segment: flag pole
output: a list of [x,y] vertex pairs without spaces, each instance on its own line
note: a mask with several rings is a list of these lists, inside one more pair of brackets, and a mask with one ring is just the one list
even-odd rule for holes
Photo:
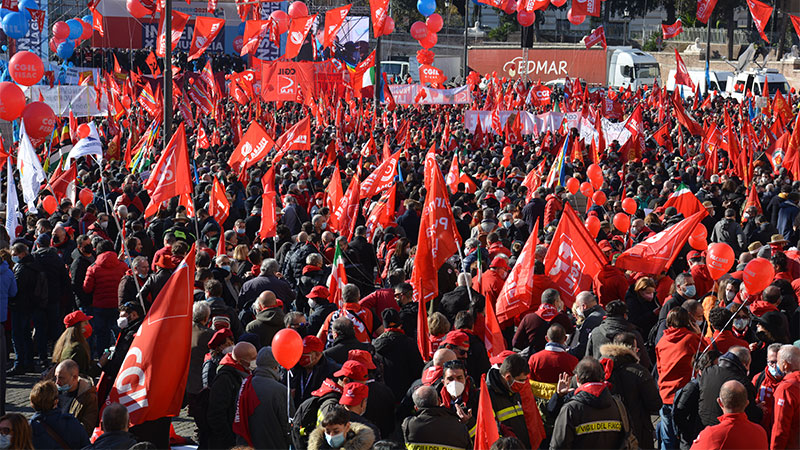
[[[459,256],[461,268],[460,272],[466,273],[464,266],[463,258],[460,243],[456,240],[457,251]],[[467,291],[470,303],[471,305],[473,301],[471,283],[471,279],[468,279]]]
[[100,176],[101,186],[103,193],[104,205],[106,214],[110,215],[107,202],[108,200],[106,192],[105,184],[102,165],[99,159],[95,155],[91,155],[92,157],[98,165],[100,170]]
[[173,111],[172,100],[172,71],[171,67],[172,49],[172,0],[165,0],[164,21],[165,50],[163,78],[164,82],[163,97],[163,102],[164,128],[163,132],[165,145],[169,142],[172,132],[172,115]]

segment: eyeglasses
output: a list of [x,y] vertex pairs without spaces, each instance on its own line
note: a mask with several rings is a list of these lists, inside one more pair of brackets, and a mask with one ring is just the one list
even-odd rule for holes
[[8,427],[0,427],[0,435],[6,436],[12,433],[12,429]]
[[777,365],[777,361],[767,361],[768,366],[773,367]]

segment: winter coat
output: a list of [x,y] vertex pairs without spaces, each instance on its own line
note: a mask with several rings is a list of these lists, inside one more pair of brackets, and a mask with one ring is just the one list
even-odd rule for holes
[[[461,311],[466,311],[470,309],[470,296],[467,290],[467,286],[458,286],[453,290],[444,294],[441,299],[440,306],[440,312],[445,315],[450,323],[454,324],[456,314]],[[471,293],[473,302],[482,303],[486,300],[482,295],[473,289]]]
[[654,428],[649,416],[657,414],[662,405],[657,384],[648,370],[638,363],[639,359],[636,353],[630,348],[624,345],[614,344],[606,344],[600,347],[601,358],[607,358],[613,360],[613,368],[607,381],[611,383],[611,393],[620,397],[628,412],[632,431],[636,437],[642,449],[654,449],[653,436]]
[[564,312],[560,312],[549,321],[546,321],[535,312],[533,312],[524,316],[519,325],[512,341],[513,347],[519,349],[524,349],[531,346],[531,354],[543,349],[546,343],[545,336],[550,325],[554,323],[559,323],[564,327],[567,334],[572,334],[574,330],[572,322]]
[[270,346],[273,338],[277,332],[284,328],[284,313],[280,307],[272,307],[260,311],[256,314],[255,319],[246,326],[246,332],[255,334],[259,336],[261,347]]
[[137,443],[137,440],[135,436],[128,432],[122,431],[116,431],[112,432],[105,432],[96,439],[95,443],[87,446],[81,450],[127,450]]
[[487,388],[496,420],[500,423],[501,436],[507,436],[512,435],[518,438],[523,444],[523,448],[530,448],[530,440],[519,394],[510,390],[497,368],[491,368],[487,374],[486,381]]
[[623,271],[616,267],[610,265],[606,265],[593,277],[593,287],[598,296],[599,303],[604,307],[613,300],[625,300],[626,293],[629,287],[630,283]]
[[596,395],[580,388],[561,408],[555,422],[553,434],[550,443],[550,450],[571,449],[612,449],[621,448],[625,434],[622,428],[622,416],[626,411],[621,411],[608,389],[603,387]]
[[344,362],[348,360],[348,351],[355,349],[369,351],[371,354],[373,349],[371,344],[362,343],[352,336],[339,336],[333,340],[333,345],[324,351],[324,355],[340,365],[344,364]]
[[9,267],[6,261],[2,260],[0,263],[0,322],[5,322],[7,318],[9,298],[17,295],[17,282],[14,274]]
[[717,400],[721,388],[724,383],[731,380],[739,381],[746,388],[749,403],[745,411],[749,420],[758,425],[764,414],[755,401],[755,388],[747,377],[747,370],[741,362],[733,355],[727,353],[719,357],[718,364],[705,369],[700,378],[699,416],[703,425],[708,426],[719,424],[718,417],[723,414]]
[[312,392],[319,388],[325,379],[330,378],[334,378],[333,374],[339,370],[342,366],[323,355],[316,365],[312,367],[310,371],[298,364],[291,371],[291,388],[293,392],[293,400],[295,405],[299,405],[304,401],[312,396]]
[[237,441],[232,429],[237,405],[238,395],[242,382],[248,374],[233,359],[231,355],[227,353],[222,360],[209,393],[209,403],[207,414],[209,428],[210,448],[229,448],[234,446]]
[[653,366],[644,347],[644,342],[642,336],[631,322],[621,317],[606,317],[600,325],[591,332],[587,344],[585,356],[592,356],[596,358],[600,355],[600,347],[605,344],[611,343],[617,334],[623,332],[629,332],[635,335],[638,351],[639,363],[647,369]]
[[48,247],[33,252],[32,254],[39,266],[45,273],[48,287],[48,307],[55,307],[59,306],[62,299],[66,297],[72,297],[68,293],[70,292],[71,282],[67,268],[64,262],[58,255],[56,249]]
[[141,293],[146,302],[146,306],[149,308],[168,281],[174,271],[174,269],[159,267],[155,273],[150,274],[141,286]]
[[546,204],[544,210],[543,226],[546,227],[552,222],[563,209],[563,205],[561,200],[557,196],[553,194],[549,194],[546,198]]
[[75,398],[67,394],[59,396],[59,406],[64,412],[76,417],[86,430],[87,434],[91,434],[99,422],[99,413],[97,395],[97,390],[90,382],[80,377]]
[[559,375],[565,372],[572,376],[574,369],[578,362],[578,359],[558,346],[548,343],[544,349],[530,356],[528,363],[530,370],[530,379],[545,383],[557,383]]
[[40,275],[44,276],[41,268],[32,255],[28,254],[15,264],[14,269],[14,274],[17,285],[17,295],[13,297],[9,298],[9,310],[14,311],[31,311],[36,308],[42,308],[46,306],[48,297],[36,298],[35,294],[40,279]]
[[424,366],[415,339],[397,331],[386,331],[373,341],[375,353],[383,357],[385,362],[384,379],[386,385],[390,387],[396,399],[402,398],[409,387],[420,375]]
[[631,285],[627,291],[625,297],[625,301],[628,311],[628,320],[637,327],[637,329],[643,336],[647,336],[652,328],[658,321],[658,315],[654,312],[659,306],[655,293],[652,300],[646,301],[638,295]]
[[238,301],[240,305],[252,304],[262,292],[269,290],[273,292],[276,296],[279,299],[286,305],[290,304],[295,299],[295,295],[290,285],[284,280],[280,279],[273,275],[260,275],[244,283],[241,290]]
[[703,428],[700,420],[698,411],[700,390],[698,377],[690,381],[675,393],[673,400],[672,411],[672,418],[676,433],[681,441],[681,448],[688,448]]
[[470,449],[472,445],[468,430],[455,413],[444,407],[431,407],[429,408],[422,408],[416,416],[407,417],[402,424],[403,439],[408,450],[465,450]]
[[777,227],[778,231],[783,235],[783,238],[793,242],[794,223],[800,211],[800,207],[789,200],[784,200],[779,206],[778,212]]
[[306,264],[306,258],[313,253],[318,253],[318,249],[309,242],[301,244],[288,254],[283,266],[282,273],[286,278],[289,283],[296,286],[299,282],[304,268]]
[[749,449],[754,450],[765,450],[769,449],[766,433],[762,427],[749,421],[745,413],[728,413],[720,416],[719,424],[703,429],[693,443],[691,450]]
[[312,310],[308,318],[308,330],[309,334],[316,335],[322,327],[326,319],[331,313],[337,309],[337,306],[327,301],[324,303],[320,303],[320,300],[315,300],[318,302]]
[[375,247],[367,241],[366,237],[356,236],[352,240],[348,245],[348,253],[357,255],[357,259],[355,262],[361,265],[363,271],[368,277],[372,277],[378,264]]
[[693,359],[701,343],[701,336],[685,328],[667,328],[655,348],[659,390],[663,404],[672,405],[675,393],[692,379]]
[[752,378],[752,383],[756,390],[756,400],[764,412],[761,424],[766,430],[769,439],[774,420],[775,402],[774,393],[781,381],[775,378],[767,368]]
[[82,448],[90,444],[88,434],[82,425],[76,418],[69,414],[62,412],[60,409],[56,408],[46,412],[36,411],[30,419],[33,447],[36,449],[57,449],[62,447],[47,431],[44,424],[48,425],[56,435],[60,436],[71,449]]
[[606,313],[602,307],[598,304],[584,311],[584,320],[578,328],[576,332],[571,335],[569,342],[569,353],[578,358],[583,358],[586,352],[586,348],[591,331],[602,323]]
[[202,368],[205,356],[208,351],[208,343],[213,336],[214,331],[193,321],[192,326],[192,332],[190,356],[189,370],[187,375],[186,392],[190,394],[197,394],[203,389],[202,374]]
[[[374,431],[368,426],[363,424],[351,421],[349,430],[346,436],[345,441],[339,448],[343,450],[371,450],[376,438]],[[328,443],[325,436],[325,429],[319,425],[309,436],[308,449],[310,450],[333,449]]]
[[87,271],[94,261],[93,258],[80,254],[77,250],[73,252],[73,258],[70,267],[70,275],[72,290],[76,298],[78,307],[83,308],[92,307],[92,295],[83,291],[83,282],[86,276]]
[[87,293],[91,293],[93,297],[92,304],[94,308],[112,308],[116,309],[118,306],[118,289],[120,281],[128,269],[128,267],[123,261],[119,260],[116,254],[111,251],[103,253],[97,257],[96,261],[87,269],[86,277],[83,283],[83,290]]
[[725,243],[731,246],[737,255],[741,249],[745,247],[745,238],[744,233],[740,225],[733,220],[726,218],[716,223],[710,238],[710,242],[721,243]]
[[771,449],[796,449],[800,447],[800,372],[796,371],[786,375],[779,385],[774,394],[775,400],[775,405],[774,420],[771,435]]
[[[138,293],[146,279],[138,278],[138,288],[137,285],[137,280],[135,280],[136,275],[133,274],[132,270],[129,270],[123,277],[120,282],[118,289],[118,303],[121,305],[127,302],[131,301],[139,303],[139,298]],[[152,299],[146,299],[146,303],[152,303]]]
[[[287,413],[294,414],[294,405],[288,412],[287,409],[287,397],[286,386],[281,383],[277,375],[266,367],[257,367],[253,373],[252,386],[258,399],[259,403],[248,419],[250,436],[253,448],[260,449],[288,449],[290,444],[290,428],[287,418]],[[239,444],[245,444],[244,438],[237,438]]]

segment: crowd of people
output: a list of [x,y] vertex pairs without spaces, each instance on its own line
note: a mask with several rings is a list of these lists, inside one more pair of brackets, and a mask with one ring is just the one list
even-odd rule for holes
[[[564,178],[548,183],[548,172],[559,154],[550,132],[523,136],[466,130],[463,115],[497,89],[523,100],[533,84],[485,78],[488,89],[474,88],[474,105],[402,106],[370,116],[370,99],[339,101],[341,129],[312,120],[310,151],[288,151],[274,168],[279,218],[275,237],[261,240],[263,178],[271,159],[260,160],[243,174],[227,165],[239,139],[232,117],[268,117],[275,139],[311,111],[299,103],[239,104],[227,95],[218,100],[228,120],[202,116],[192,126],[176,111],[174,128],[186,126],[189,148],[194,150],[199,129],[220,139],[194,157],[193,212],[175,198],[148,218],[147,172],[133,172],[120,160],[77,159],[77,183],[94,193],[88,204],[65,195],[54,213],[26,211],[13,243],[4,229],[0,245],[0,326],[0,346],[9,345],[8,377],[42,374],[29,393],[33,417],[12,413],[0,416],[0,448],[166,448],[168,436],[142,424],[130,424],[127,408],[106,401],[137,331],[165,285],[192,248],[196,248],[191,356],[183,401],[197,432],[189,438],[201,448],[390,449],[453,449],[714,448],[793,449],[800,447],[800,364],[798,296],[800,292],[800,183],[787,167],[774,167],[766,155],[768,137],[751,149],[753,178],[742,180],[725,150],[714,150],[716,166],[708,163],[707,139],[692,135],[661,106],[642,108],[644,148],[633,158],[625,157],[614,139],[596,155],[603,174],[604,204],[587,205],[587,196],[564,188],[565,177],[587,182],[589,143],[563,163]],[[450,256],[437,272],[438,296],[425,306],[432,352],[423,355],[418,344],[419,308],[411,278],[425,210],[424,160],[432,145],[442,173],[447,174],[455,154],[465,178],[452,188],[449,203],[464,253]],[[676,208],[663,205],[684,186],[703,204],[708,243],[727,243],[737,259],[726,275],[711,277],[706,252],[685,244],[664,272],[644,274],[613,265],[620,253],[687,219]],[[360,158],[371,141],[401,152],[395,183],[397,201],[388,226],[374,227],[361,207],[352,231],[329,229],[331,180],[342,179],[344,191],[358,177],[365,178],[380,162],[380,151]],[[544,265],[551,241],[567,208],[601,221],[595,242],[609,262],[574,299],[557,288]],[[513,318],[490,325],[502,289],[533,232],[538,232],[529,309]],[[760,137],[775,129],[778,115],[766,110],[749,119],[733,100],[716,97],[701,108],[684,104],[694,119],[723,127],[729,112],[737,131],[748,121]],[[302,357],[292,369],[278,365],[271,340],[283,328],[295,329],[303,338]],[[747,292],[744,281],[746,264],[757,257],[769,259],[776,275],[762,292]],[[223,184],[231,211],[221,224],[214,218],[209,202],[215,179]],[[617,94],[626,116],[658,91],[654,88]],[[133,133],[123,130],[120,146],[144,129],[146,112],[134,103],[129,118]],[[338,248],[348,281],[334,297],[330,278]],[[621,231],[614,220],[628,198],[636,202],[628,231]],[[499,325],[505,352],[487,352],[492,326]],[[565,94],[560,109],[596,108]],[[316,161],[333,147],[337,164],[319,168]],[[652,136],[663,123],[669,123],[668,146]],[[114,137],[108,120],[95,119],[108,142]],[[522,109],[540,113],[553,107],[522,103]],[[530,172],[538,179],[532,190],[523,181]],[[410,124],[401,142],[398,121]],[[579,138],[573,129],[565,146]],[[751,189],[760,204],[747,201]],[[40,197],[53,193],[45,184]]]

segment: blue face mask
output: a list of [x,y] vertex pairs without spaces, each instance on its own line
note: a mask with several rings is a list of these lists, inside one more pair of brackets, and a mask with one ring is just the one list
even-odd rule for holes
[[219,268],[228,272],[232,271],[231,270],[231,266],[227,265],[222,265],[224,266],[219,266]]
[[16,255],[12,255],[11,260],[16,264],[20,262],[20,257]]
[[11,446],[11,435],[0,435],[0,449],[9,449]]
[[325,436],[328,443],[332,448],[340,448],[345,440],[345,433],[336,434],[331,436],[326,433]]
[[771,375],[775,378],[779,380],[783,378],[785,374],[778,368],[777,364],[773,366],[769,366],[768,369]]
[[688,298],[694,298],[697,292],[696,291],[696,287],[693,285],[688,285],[690,286],[686,286],[684,292],[684,296]]
[[58,389],[59,394],[65,394],[69,392],[71,386],[69,385],[60,385],[57,387]]

